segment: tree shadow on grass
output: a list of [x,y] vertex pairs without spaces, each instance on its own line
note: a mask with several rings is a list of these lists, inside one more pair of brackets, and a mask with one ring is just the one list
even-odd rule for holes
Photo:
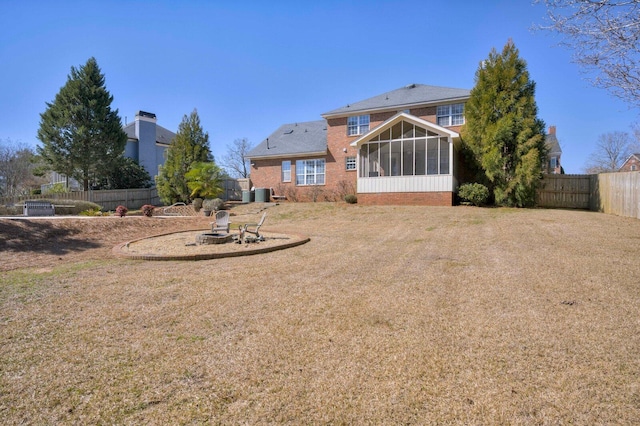
[[45,253],[58,255],[101,247],[99,243],[80,238],[74,238],[74,236],[80,233],[80,229],[74,228],[52,226],[51,222],[46,222],[19,220],[0,220],[0,252],[24,252]]

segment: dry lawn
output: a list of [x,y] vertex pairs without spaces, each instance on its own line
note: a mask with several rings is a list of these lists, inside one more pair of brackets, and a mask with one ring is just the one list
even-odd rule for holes
[[[370,207],[320,203],[272,206],[265,227],[308,235],[312,241],[299,247],[256,256],[193,262],[149,262],[112,258],[109,250],[118,242],[166,231],[207,227],[204,219],[88,219],[10,223],[0,219],[0,251],[4,262],[0,290],[0,423],[13,424],[636,424],[640,423],[640,221],[584,211],[401,207]],[[44,235],[55,238],[55,249],[39,242]]]

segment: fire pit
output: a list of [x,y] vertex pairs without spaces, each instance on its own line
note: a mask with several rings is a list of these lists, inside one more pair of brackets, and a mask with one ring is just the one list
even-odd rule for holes
[[215,244],[223,244],[229,242],[233,240],[233,235],[231,234],[207,233],[203,233],[196,236],[196,245]]

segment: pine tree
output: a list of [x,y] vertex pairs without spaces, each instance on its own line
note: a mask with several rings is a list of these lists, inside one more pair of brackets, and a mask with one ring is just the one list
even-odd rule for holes
[[41,115],[40,127],[38,131],[38,138],[43,144],[37,151],[52,170],[82,182],[85,190],[89,190],[89,182],[93,179],[100,178],[106,174],[123,154],[127,138],[118,115],[118,110],[111,110],[112,97],[105,87],[105,79],[97,63],[96,59],[92,57],[81,68],[72,67],[66,83],[60,90],[52,103],[47,103],[47,109]]
[[525,61],[519,57],[519,52],[511,40],[505,46],[500,54],[493,48],[486,61],[482,62],[475,75],[475,86],[465,107],[465,124],[461,132],[464,144],[473,154],[484,175],[498,205],[523,207],[532,206],[535,202],[536,189],[541,177],[542,167],[547,155],[544,140],[544,122],[537,117],[537,106],[534,98],[535,92],[535,82],[530,79]]
[[209,147],[208,133],[203,131],[197,111],[195,108],[189,116],[184,115],[176,136],[169,147],[167,153],[167,161],[160,168],[156,181],[159,196],[165,204],[172,204],[176,202],[190,202],[190,192],[185,176],[194,162],[214,162]]

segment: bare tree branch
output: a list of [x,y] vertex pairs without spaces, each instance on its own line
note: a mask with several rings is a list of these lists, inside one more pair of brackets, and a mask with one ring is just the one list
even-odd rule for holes
[[608,133],[600,135],[596,144],[595,151],[591,153],[588,159],[585,171],[590,174],[613,172],[618,171],[626,159],[633,153],[634,145],[629,133],[616,131],[617,132]]
[[640,106],[640,0],[535,0],[534,3],[541,3],[547,6],[547,23],[534,28],[549,31],[563,37],[561,44],[573,51],[573,61],[582,67],[584,72],[593,76],[589,78],[596,87],[607,89],[611,93],[634,106]]
[[249,172],[247,154],[253,147],[247,138],[242,138],[240,139],[236,139],[231,145],[227,145],[227,154],[223,156],[221,164],[230,176],[238,178],[246,178],[249,176]]
[[4,141],[0,140],[0,196],[12,196],[29,194],[30,189],[38,187],[42,180],[32,174],[37,164],[34,163],[35,157],[33,150],[26,145],[21,143],[14,143],[9,140]]

